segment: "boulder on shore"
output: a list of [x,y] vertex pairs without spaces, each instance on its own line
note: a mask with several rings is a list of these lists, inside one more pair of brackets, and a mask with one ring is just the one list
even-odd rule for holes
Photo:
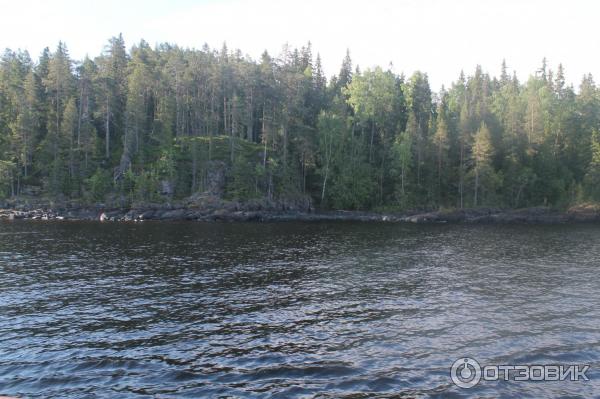
[[276,221],[326,221],[401,222],[421,224],[426,223],[475,223],[522,224],[526,223],[547,224],[555,224],[573,222],[600,222],[600,205],[584,204],[572,207],[565,212],[546,207],[538,207],[519,209],[482,208],[430,211],[399,214],[352,211],[336,211],[314,212],[309,203],[303,200],[283,202],[275,202],[256,200],[246,202],[226,201],[207,197],[193,204],[162,205],[156,204],[139,205],[130,209],[109,209],[94,207],[59,208],[41,207],[35,208],[22,206],[18,209],[0,209],[0,219],[72,220],[126,221],[133,222],[147,220],[173,220],[238,222],[259,221],[263,222]]

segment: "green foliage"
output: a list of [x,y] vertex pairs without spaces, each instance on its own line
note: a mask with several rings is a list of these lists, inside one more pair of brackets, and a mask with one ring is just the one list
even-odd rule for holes
[[600,134],[597,129],[593,131],[591,139],[591,146],[592,158],[585,176],[585,186],[587,190],[587,195],[593,200],[600,201]]
[[234,162],[227,190],[229,196],[236,199],[243,200],[260,197],[262,193],[259,191],[259,184],[264,178],[265,172],[263,166],[241,156],[238,156]]
[[[178,200],[206,190],[240,200],[261,197],[272,199],[308,195],[322,208],[359,209],[393,209],[477,206],[566,206],[575,201],[600,200],[600,92],[591,75],[585,75],[577,91],[566,84],[561,64],[555,73],[544,66],[522,83],[503,68],[500,78],[492,78],[478,65],[470,76],[462,73],[449,88],[433,94],[426,73],[418,71],[407,79],[379,66],[362,72],[354,68],[348,51],[338,75],[327,83],[318,55],[314,60],[310,44],[297,50],[286,47],[277,60],[265,52],[258,63],[228,49],[186,49],[164,43],[152,48],[143,40],[127,51],[123,37],[112,37],[101,55],[78,62],[71,60],[65,44],[60,42],[54,51],[45,50],[36,63],[26,52],[6,50],[0,60],[0,196],[18,195],[26,185],[43,187],[42,196],[96,201],[118,199],[123,203]],[[213,174],[226,177],[215,184]]]
[[[333,112],[322,112],[319,117],[318,125],[320,157],[320,167],[318,172],[322,179],[321,188],[321,200],[322,206],[330,206],[337,209],[365,209],[370,205],[375,187],[374,171],[367,161],[365,149],[361,139],[355,135],[351,125],[346,117]],[[338,110],[343,109],[338,105]]]
[[414,205],[412,197],[410,194],[411,171],[413,163],[413,139],[409,131],[405,131],[398,136],[393,145],[392,150],[393,158],[392,167],[392,172],[397,182],[395,189],[395,196],[397,204],[400,208],[408,208]]
[[138,201],[142,203],[155,202],[160,201],[159,188],[159,178],[157,173],[153,171],[142,171],[137,175],[135,175],[133,179],[134,191],[134,201]]
[[344,164],[340,169],[339,178],[332,183],[331,196],[332,206],[336,209],[367,209],[371,206],[373,194],[377,186],[372,177],[374,173],[371,166],[365,161],[356,160],[354,164],[350,163]]
[[348,97],[348,102],[352,107],[356,115],[362,120],[372,120],[376,123],[381,124],[384,120],[393,110],[394,98],[396,88],[394,75],[390,72],[384,72],[379,66],[373,70],[366,70],[363,74],[355,76],[352,81],[344,92]]
[[132,170],[128,169],[123,175],[122,179],[118,183],[120,192],[122,197],[126,199],[127,204],[129,205],[135,201],[135,189],[136,177]]
[[0,160],[0,200],[9,197],[12,193],[13,176],[16,168],[16,166],[14,163]]
[[112,188],[112,179],[108,171],[98,168],[92,176],[86,180],[87,191],[89,195],[91,201],[99,202],[104,201],[106,196]]
[[482,123],[474,138],[472,149],[472,160],[473,164],[472,173],[474,191],[473,204],[475,207],[481,204],[483,198],[490,195],[496,185],[496,176],[491,164],[492,154],[493,150],[490,132],[485,123]]

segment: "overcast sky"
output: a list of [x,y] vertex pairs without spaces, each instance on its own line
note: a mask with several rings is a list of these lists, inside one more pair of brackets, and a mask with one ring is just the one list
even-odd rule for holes
[[352,60],[364,69],[376,65],[387,67],[392,63],[395,72],[409,74],[418,69],[427,72],[434,91],[455,80],[462,69],[469,75],[478,63],[493,76],[499,74],[501,61],[505,57],[510,71],[516,70],[522,80],[539,67],[544,56],[548,58],[550,67],[555,69],[560,61],[564,64],[568,80],[577,86],[583,74],[589,72],[600,77],[600,2],[580,0],[399,0],[395,1],[311,0],[286,1],[282,0],[104,0],[100,1],[78,0],[29,1],[25,0],[0,0],[0,48],[27,49],[35,59],[44,46],[55,47],[59,40],[65,41],[73,58],[98,55],[108,38],[122,32],[128,47],[143,38],[153,45],[160,42],[176,43],[182,46],[200,48],[204,43],[219,48],[225,40],[230,48],[238,48],[256,60],[265,49],[277,56],[285,42],[298,47],[311,40],[315,54],[320,51],[326,73],[330,75],[337,72],[347,47],[351,50]]

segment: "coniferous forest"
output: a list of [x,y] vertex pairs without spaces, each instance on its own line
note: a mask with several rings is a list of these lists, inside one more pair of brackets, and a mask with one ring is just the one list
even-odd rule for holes
[[0,198],[35,197],[92,204],[111,202],[126,206],[142,202],[155,203],[177,201],[208,190],[210,175],[219,169],[225,177],[224,198],[238,200],[310,197],[314,205],[323,209],[396,209],[494,206],[515,208],[543,205],[562,207],[584,201],[600,200],[600,93],[591,75],[583,76],[578,88],[566,83],[562,64],[552,71],[545,62],[523,82],[503,64],[500,76],[491,77],[479,66],[460,75],[449,87],[433,92],[423,71],[404,76],[382,68],[359,69],[347,54],[337,75],[327,79],[310,44],[297,50],[286,46],[276,58],[265,52],[258,61],[226,48],[193,50],[166,44],[151,48],[144,40],[127,51],[123,37],[112,37],[99,57],[72,60],[63,42],[52,51],[46,48],[36,61],[27,52],[5,50],[0,63]]

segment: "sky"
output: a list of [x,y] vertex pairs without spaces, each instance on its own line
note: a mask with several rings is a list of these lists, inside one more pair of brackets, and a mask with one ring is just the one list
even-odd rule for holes
[[0,48],[27,49],[35,60],[44,47],[55,48],[59,40],[65,41],[73,59],[81,59],[87,54],[93,57],[99,54],[110,37],[123,33],[128,48],[143,38],[152,45],[163,42],[174,43],[184,47],[201,48],[204,43],[219,49],[225,41],[230,49],[238,49],[256,60],[264,50],[275,56],[280,53],[284,43],[299,47],[311,41],[314,53],[320,53],[327,76],[337,73],[347,47],[354,63],[364,69],[378,65],[410,76],[416,69],[428,73],[432,89],[436,91],[456,80],[462,69],[469,75],[479,63],[487,73],[498,76],[503,58],[507,63],[510,72],[515,70],[522,81],[539,68],[544,56],[553,70],[562,62],[565,68],[567,80],[577,86],[585,72],[600,76],[600,35],[597,29],[600,13],[600,2],[589,0],[367,0],[161,0],[36,0],[0,0]]

